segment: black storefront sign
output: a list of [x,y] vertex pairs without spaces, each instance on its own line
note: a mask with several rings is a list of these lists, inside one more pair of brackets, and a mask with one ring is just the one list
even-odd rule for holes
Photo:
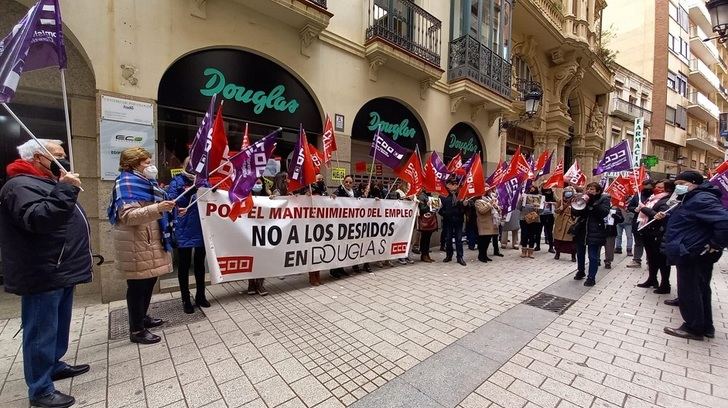
[[484,159],[482,145],[479,137],[476,131],[468,124],[461,122],[457,124],[448,132],[443,149],[444,162],[448,162],[459,153],[462,153],[463,162],[471,157],[475,153],[481,152],[481,160]]
[[224,100],[224,115],[252,122],[280,126],[285,129],[297,131],[301,123],[307,133],[320,134],[322,130],[322,118],[314,98],[298,79],[280,65],[257,54],[237,49],[210,49],[196,52],[188,55],[175,62],[165,73],[160,83],[158,98],[159,105],[186,109],[198,112],[204,112],[208,109],[211,95],[218,93],[218,100]]
[[428,150],[424,131],[418,119],[411,110],[404,105],[392,99],[384,98],[376,98],[366,103],[359,111],[355,117],[352,128],[352,138],[358,140],[371,141],[377,129],[381,128],[382,133],[393,139],[398,144],[409,149],[414,150],[417,145],[422,153]]

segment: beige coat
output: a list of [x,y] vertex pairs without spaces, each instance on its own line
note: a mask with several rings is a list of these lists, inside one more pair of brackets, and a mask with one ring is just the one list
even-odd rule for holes
[[480,236],[494,235],[498,235],[498,224],[495,224],[493,220],[493,211],[499,212],[500,211],[496,203],[495,207],[489,200],[479,199],[475,201],[475,207],[477,215],[477,222],[478,232]]
[[570,204],[571,200],[565,201],[559,200],[556,205],[556,213],[553,234],[553,239],[561,241],[573,241],[573,236],[568,233],[569,228],[575,223],[575,218],[571,214],[572,209]]
[[169,273],[172,269],[171,253],[164,250],[162,243],[162,234],[158,221],[161,216],[158,208],[158,204],[146,202],[124,205],[119,214],[119,220],[114,226],[112,232],[117,270],[121,272],[127,280],[135,280],[156,277]]

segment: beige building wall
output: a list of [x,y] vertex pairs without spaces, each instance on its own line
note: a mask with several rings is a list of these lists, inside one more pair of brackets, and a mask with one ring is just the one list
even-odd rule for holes
[[651,81],[653,77],[655,36],[655,1],[610,0],[603,17],[603,30],[611,31],[614,35],[607,45],[610,49],[617,51],[616,61],[637,75]]

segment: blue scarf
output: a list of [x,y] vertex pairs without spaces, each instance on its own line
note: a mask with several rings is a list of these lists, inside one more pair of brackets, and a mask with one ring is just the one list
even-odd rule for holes
[[[167,196],[165,191],[161,189],[155,180],[149,180],[136,171],[122,171],[116,180],[107,214],[110,224],[115,225],[118,221],[118,217],[123,206],[144,201],[145,202],[160,202],[166,200]],[[174,212],[170,213],[163,213],[162,217],[158,220],[162,236],[162,242],[164,249],[168,252],[172,250],[172,240],[174,228]]]

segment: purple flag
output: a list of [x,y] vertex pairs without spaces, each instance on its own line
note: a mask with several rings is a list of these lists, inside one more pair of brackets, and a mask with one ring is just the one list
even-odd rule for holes
[[486,179],[486,183],[490,186],[492,186],[496,183],[497,179],[502,177],[503,175],[507,170],[509,166],[508,162],[503,162],[500,168],[496,167],[496,168],[490,176]]
[[465,175],[469,174],[470,169],[475,161],[476,156],[478,156],[478,152],[476,152],[465,162],[461,168],[461,169],[465,171]]
[[396,169],[403,164],[408,157],[410,152],[409,150],[401,146],[385,135],[378,130],[374,136],[369,155],[393,170]]
[[272,154],[276,144],[277,135],[280,133],[280,128],[246,148],[231,158],[230,161],[233,166],[235,174],[233,179],[232,186],[229,191],[229,198],[232,203],[239,202],[246,198],[250,194],[258,176],[262,176],[269,159]]
[[728,209],[728,170],[722,172],[717,174],[710,179],[710,183],[720,189],[722,193],[721,200],[724,207]]
[[593,171],[593,175],[597,175],[606,172],[611,172],[632,170],[633,166],[631,154],[628,141],[623,139],[621,142],[605,151],[604,156],[597,166]]
[[503,215],[506,215],[516,209],[523,189],[523,182],[517,177],[500,183],[497,188],[498,194],[498,201]]
[[41,0],[32,6],[23,18],[13,28],[12,32],[0,42],[0,103],[9,103],[13,97],[23,71],[29,71],[54,66],[64,69],[67,65],[67,60],[63,38],[61,16],[58,0]]
[[186,171],[195,175],[195,187],[205,186],[209,176],[209,171],[213,169],[208,169],[210,148],[212,147],[212,127],[216,98],[217,94],[214,94],[211,99],[209,107],[203,118],[193,141],[190,147],[190,151],[189,155],[190,159]]
[[438,181],[443,182],[447,181],[451,175],[448,170],[446,166],[437,153],[433,150],[431,159],[430,159],[435,171],[435,175]]

